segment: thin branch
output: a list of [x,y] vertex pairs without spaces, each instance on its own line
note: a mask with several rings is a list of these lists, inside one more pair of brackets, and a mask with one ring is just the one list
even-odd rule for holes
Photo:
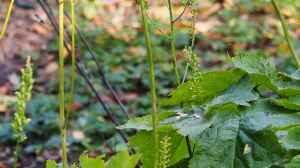
[[171,21],[174,23],[175,23],[180,20],[188,8],[191,3],[191,2],[192,1],[188,0],[187,1],[182,12],[173,20]]
[[2,27],[2,29],[0,33],[0,40],[2,39],[7,29],[8,24],[11,17],[12,12],[14,4],[14,0],[11,0],[10,4],[9,5],[7,13],[5,19],[4,23]]

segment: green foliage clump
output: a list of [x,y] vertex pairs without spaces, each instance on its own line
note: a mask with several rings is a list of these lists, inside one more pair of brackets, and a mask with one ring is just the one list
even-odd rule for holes
[[[179,112],[175,112],[167,117],[160,118],[160,123],[158,128],[160,137],[167,135],[172,138],[167,141],[172,144],[169,152],[171,161],[168,167],[195,168],[218,168],[222,167],[231,168],[271,168],[275,167],[286,168],[299,167],[300,143],[299,133],[300,131],[299,102],[300,80],[295,75],[297,72],[290,74],[278,72],[271,59],[262,53],[249,53],[247,54],[240,54],[232,58],[233,67],[227,70],[219,71],[204,72],[194,77],[181,85],[170,94],[170,97],[162,101],[164,105],[178,107]],[[129,144],[143,154],[142,159],[143,167],[148,168],[153,167],[151,159],[151,138],[152,130],[148,129],[142,129],[147,120],[137,120],[131,120],[130,127],[141,131],[131,138]],[[184,149],[179,140],[186,136],[189,136],[194,145],[194,149],[191,157],[187,157],[186,143],[183,143]],[[186,110],[190,108],[180,108],[184,106],[191,107],[192,111]],[[163,150],[163,145],[160,145],[160,149]]]
[[[81,155],[79,161],[80,165],[79,167],[81,168],[135,168],[137,165],[140,158],[140,155],[138,154],[132,155],[130,156],[126,150],[120,150],[116,155],[112,157],[106,162],[105,163],[103,159],[101,156],[95,157],[97,158],[92,158],[85,154]],[[52,160],[48,160],[46,164],[46,168],[57,168],[59,167],[57,163],[56,162]],[[78,168],[78,167],[74,162],[74,164],[70,167],[73,168]]]
[[29,57],[26,64],[25,68],[21,70],[21,83],[17,91],[16,92],[17,100],[16,111],[12,125],[17,142],[20,143],[24,142],[27,138],[24,131],[24,127],[30,122],[30,119],[26,117],[25,113],[26,107],[26,102],[30,100],[31,98],[31,93],[33,85],[33,80],[32,76],[33,74],[32,67],[30,61],[30,57]]

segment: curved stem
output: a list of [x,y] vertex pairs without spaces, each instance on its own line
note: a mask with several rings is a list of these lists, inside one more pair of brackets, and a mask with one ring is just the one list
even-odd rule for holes
[[153,131],[154,147],[155,151],[154,158],[155,162],[154,163],[154,168],[156,168],[158,165],[158,144],[159,136],[157,131],[158,119],[157,103],[156,86],[155,76],[154,69],[154,65],[152,47],[152,43],[150,35],[149,25],[148,20],[146,16],[145,5],[145,1],[143,0],[139,0],[139,2],[141,13],[143,23],[145,40],[147,48],[147,53],[149,68],[149,72],[150,88],[152,104],[152,121]]
[[7,13],[5,19],[4,23],[2,27],[2,29],[0,35],[0,40],[2,39],[6,31],[9,21],[11,17],[12,11],[14,4],[14,0],[11,0],[10,5],[9,5]]
[[287,42],[289,49],[292,55],[295,60],[298,67],[299,69],[300,67],[300,61],[296,53],[293,45],[292,42],[290,35],[288,31],[288,27],[286,22],[277,4],[275,0],[272,0],[272,3],[274,7],[276,12],[279,17],[283,30],[286,42]]
[[170,32],[171,48],[171,53],[173,61],[173,68],[175,72],[176,78],[176,82],[178,86],[180,83],[180,78],[177,66],[176,52],[175,41],[175,35],[174,28],[175,30],[173,19],[173,12],[171,0],[168,0],[169,17],[170,23]]
[[60,0],[59,3],[59,114],[60,127],[61,135],[61,142],[62,158],[63,168],[67,168],[68,167],[67,158],[67,142],[66,137],[67,139],[67,133],[65,119],[64,91],[64,0]]

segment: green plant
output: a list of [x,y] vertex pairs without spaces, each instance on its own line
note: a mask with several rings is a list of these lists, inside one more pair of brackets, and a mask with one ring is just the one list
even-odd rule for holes
[[171,138],[167,136],[164,137],[163,136],[160,142],[160,155],[159,166],[157,167],[162,168],[167,168],[170,162],[170,146],[171,146],[170,142]]
[[21,70],[21,82],[19,87],[16,93],[17,98],[16,111],[14,115],[14,120],[12,124],[12,126],[17,143],[16,144],[15,154],[14,163],[14,167],[16,168],[17,164],[17,161],[19,157],[20,149],[21,144],[27,139],[27,137],[24,130],[24,127],[26,127],[30,121],[30,119],[26,117],[25,112],[26,108],[26,104],[31,98],[31,93],[33,85],[33,76],[32,78],[33,73],[30,60],[30,57],[28,57],[25,68]]
[[179,72],[177,66],[176,52],[175,39],[175,27],[174,23],[175,25],[173,18],[173,11],[172,4],[171,0],[168,0],[169,17],[170,23],[170,33],[171,49],[171,53],[173,60],[173,67],[176,77],[176,81],[178,86],[180,83],[180,77]]
[[145,1],[143,0],[139,0],[140,11],[141,13],[144,30],[145,41],[147,46],[147,53],[149,68],[149,69],[150,91],[152,103],[152,122],[153,132],[154,146],[153,146],[155,150],[154,157],[154,167],[156,168],[158,165],[158,146],[159,136],[157,131],[158,117],[159,116],[157,108],[157,104],[156,85],[154,69],[153,53],[152,48],[151,36],[149,28],[147,14],[146,16]]
[[0,33],[0,40],[4,37],[9,21],[11,17],[12,11],[14,4],[14,0],[11,0],[10,4],[9,5],[8,10],[6,15],[5,20]]
[[[141,156],[138,154],[132,155],[130,156],[126,150],[120,150],[115,156],[111,157],[108,161],[104,162],[103,158],[100,156],[99,156],[95,158],[90,158],[88,155],[84,154],[81,155],[79,160],[80,166],[80,168],[135,168],[138,163],[139,159]],[[48,160],[46,166],[46,168],[58,168],[58,164],[56,162],[52,160]],[[73,168],[78,168],[78,167],[75,163],[70,167]]]
[[61,142],[62,158],[62,162],[63,168],[67,168],[68,167],[67,150],[67,127],[65,115],[65,107],[64,84],[64,52],[64,5],[65,1],[63,0],[59,0],[59,75],[58,73],[59,79],[59,120],[61,135]]

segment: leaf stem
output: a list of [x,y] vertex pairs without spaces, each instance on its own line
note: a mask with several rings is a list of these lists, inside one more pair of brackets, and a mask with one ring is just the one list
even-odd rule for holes
[[177,66],[176,52],[175,41],[175,31],[174,33],[175,29],[174,24],[176,22],[173,22],[173,10],[171,0],[168,0],[169,17],[170,23],[170,32],[171,48],[171,53],[173,61],[173,68],[175,72],[176,78],[176,82],[178,86],[180,83],[180,78]]
[[142,20],[143,23],[145,40],[147,48],[147,53],[149,68],[150,91],[151,95],[152,105],[152,121],[153,131],[154,147],[155,151],[154,158],[155,162],[154,163],[154,168],[156,168],[158,165],[158,144],[159,136],[157,131],[158,119],[157,103],[156,86],[155,76],[154,69],[153,53],[152,48],[152,43],[151,39],[150,34],[148,19],[146,16],[145,5],[145,1],[143,0],[139,0],[140,3],[139,4],[141,12]]
[[67,139],[66,141],[67,135],[67,131],[66,127],[65,118],[64,90],[64,4],[64,0],[60,0],[59,3],[59,119],[60,123],[61,139],[62,160],[62,166],[63,168],[67,168],[68,167],[67,158]]
[[300,61],[296,53],[293,45],[292,42],[290,35],[288,31],[288,27],[286,22],[276,2],[276,0],[272,0],[273,7],[274,7],[276,12],[279,17],[281,24],[281,25],[283,29],[284,35],[290,51],[292,55],[295,60],[298,67],[299,69],[300,67]]
[[2,29],[0,35],[0,40],[2,39],[6,31],[9,21],[11,17],[12,11],[14,4],[14,0],[11,0],[10,4],[9,5],[7,13],[5,19],[4,23],[2,27]]

